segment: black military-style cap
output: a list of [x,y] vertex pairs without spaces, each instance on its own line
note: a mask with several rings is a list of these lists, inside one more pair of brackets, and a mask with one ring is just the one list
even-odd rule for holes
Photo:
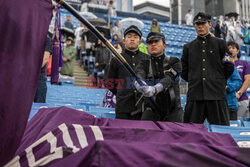
[[199,23],[211,22],[211,16],[202,12],[199,12],[194,18],[193,22],[194,24]]
[[147,43],[154,41],[163,40],[164,44],[165,42],[165,37],[162,33],[158,32],[150,32],[147,37],[146,42]]
[[134,32],[140,36],[141,39],[142,33],[137,26],[133,25],[131,25],[131,26],[127,28],[124,32],[124,38],[126,35],[127,34],[132,31],[133,32]]

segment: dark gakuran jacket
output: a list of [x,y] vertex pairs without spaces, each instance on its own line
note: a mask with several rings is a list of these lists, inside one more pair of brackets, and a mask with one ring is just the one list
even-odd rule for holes
[[[138,100],[139,94],[136,90],[133,84],[133,79],[126,69],[125,68],[119,61],[117,58],[113,57],[111,60],[110,66],[108,72],[107,78],[105,82],[106,84],[106,88],[116,95],[116,112],[125,113],[130,113],[135,111],[142,108],[141,107],[141,106],[136,107],[135,105],[137,100]],[[142,60],[150,58],[149,57],[148,55],[143,53],[138,50],[134,52],[129,51],[125,49],[125,50],[122,54],[122,55],[126,60],[134,71],[136,67]]]
[[181,59],[182,65],[182,78],[188,82],[188,91],[187,96],[188,100],[226,100],[226,91],[225,91],[227,79],[234,71],[234,66],[232,62],[224,61],[224,56],[229,54],[229,52],[225,42],[221,39],[211,36],[209,33],[207,36],[203,37],[198,36],[195,40],[185,45],[184,46],[183,54]]
[[[156,95],[156,103],[159,108],[162,115],[166,116],[171,112],[175,111],[176,112],[180,112],[182,109],[180,101],[179,77],[179,76],[182,70],[181,63],[179,59],[175,57],[168,57],[163,54],[162,56],[156,57],[151,56],[151,58],[147,60],[143,60],[138,66],[136,69],[136,72],[139,78],[143,79],[147,79],[147,84],[152,85],[152,86],[158,83],[162,83],[164,90]],[[172,94],[171,95],[173,99],[174,97],[174,101],[171,101],[171,100],[170,93],[174,93]],[[170,87],[173,91],[169,93]],[[170,71],[173,70],[175,71]],[[178,121],[180,120],[175,120]]]

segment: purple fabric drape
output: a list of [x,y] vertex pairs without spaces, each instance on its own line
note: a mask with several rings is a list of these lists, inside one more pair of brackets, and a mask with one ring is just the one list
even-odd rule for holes
[[59,14],[59,7],[57,6],[55,7],[56,13],[54,28],[54,31],[52,41],[52,59],[51,76],[51,83],[58,83],[59,73],[59,68],[60,52],[60,40],[59,23],[59,19],[60,21]]
[[154,166],[205,166],[209,167],[232,166],[240,166],[244,167],[250,165],[249,155],[250,149],[244,148],[239,148],[233,139],[229,134],[224,134],[208,132],[204,125],[163,122],[154,123],[150,121],[136,121],[101,118],[97,118],[84,112],[64,107],[56,108],[40,109],[38,113],[32,118],[28,124],[20,146],[16,154],[21,159],[14,159],[14,165],[18,164],[22,167],[27,166],[69,166],[73,167],[82,166],[101,166],[105,167],[116,166],[126,167],[127,166],[149,167]]
[[48,30],[52,15],[52,5],[51,0],[0,0],[0,72],[0,149],[0,166],[2,166],[12,158],[19,145],[24,132],[37,87],[39,75],[41,68]]
[[59,67],[62,67],[63,66],[62,53],[62,42],[61,27],[61,17],[60,8],[59,6],[59,10],[58,13],[59,11],[58,18],[59,30],[59,34],[60,46],[60,50],[59,63]]

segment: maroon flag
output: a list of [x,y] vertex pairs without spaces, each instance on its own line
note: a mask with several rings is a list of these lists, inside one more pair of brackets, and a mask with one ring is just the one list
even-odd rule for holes
[[0,134],[0,166],[2,166],[12,158],[19,145],[24,132],[37,86],[42,63],[48,29],[52,16],[52,4],[51,0],[2,0],[0,3],[0,60]]

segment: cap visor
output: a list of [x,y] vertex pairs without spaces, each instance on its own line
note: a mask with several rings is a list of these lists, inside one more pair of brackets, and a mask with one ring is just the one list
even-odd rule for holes
[[194,22],[194,24],[201,23],[205,23],[209,21],[203,20],[198,20]]
[[147,43],[155,41],[158,41],[162,39],[161,37],[152,37],[148,39],[147,38],[146,43]]

